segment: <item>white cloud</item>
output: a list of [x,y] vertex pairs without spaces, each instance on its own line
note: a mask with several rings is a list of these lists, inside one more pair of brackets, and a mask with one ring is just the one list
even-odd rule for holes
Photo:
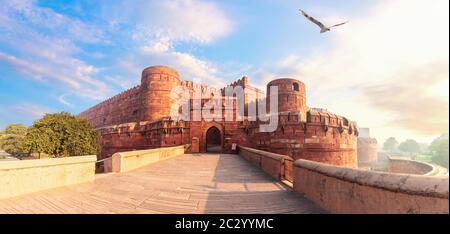
[[5,127],[5,125],[13,123],[22,123],[29,126],[31,122],[37,120],[41,118],[46,114],[54,113],[54,110],[46,106],[25,101],[20,101],[15,103],[8,103],[8,105],[2,105],[0,109],[0,129]]
[[[148,1],[140,0],[130,4],[126,1],[119,1],[112,4],[108,1],[100,3],[105,14],[98,12],[96,22],[85,22],[59,13],[49,8],[40,7],[34,0],[15,1],[6,1],[0,12],[0,43],[9,50],[0,50],[0,61],[14,68],[26,77],[49,83],[62,92],[97,100],[113,95],[111,85],[117,85],[122,89],[138,83],[141,70],[150,65],[164,64],[174,67],[187,79],[197,78],[210,83],[220,83],[221,79],[217,78],[218,66],[189,52],[182,52],[175,48],[181,43],[187,43],[191,45],[201,45],[211,43],[229,34],[233,29],[233,23],[215,3],[204,1],[183,0],[167,1]],[[117,59],[106,58],[113,62],[112,66],[100,69],[79,58],[83,55],[98,59],[104,59],[104,55],[94,51],[84,51],[80,43],[106,44],[122,50]]]
[[68,107],[73,108],[74,106],[74,105],[66,100],[66,97],[70,95],[68,94],[63,94],[59,96],[58,95],[57,99],[59,102]]
[[[390,1],[384,0],[376,3],[375,7],[366,15],[351,19],[349,24],[322,36],[332,38],[332,45],[325,50],[317,50],[311,55],[296,62],[295,55],[288,57],[279,63],[280,68],[290,67],[290,75],[306,82],[310,105],[325,107],[339,114],[346,115],[358,122],[360,126],[371,127],[374,134],[382,140],[392,135],[401,138],[415,137],[428,140],[442,132],[448,131],[448,86],[442,87],[441,84],[448,84],[449,76],[448,72],[449,28],[448,14],[449,2],[445,0],[426,1],[422,0],[406,0]],[[335,21],[342,17],[329,16]]]
[[[200,58],[189,52],[184,52],[177,50],[176,46],[182,43],[188,43],[191,45],[200,45],[212,43],[217,40],[231,33],[233,29],[233,23],[217,5],[207,1],[178,0],[174,1],[139,1],[133,5],[137,7],[128,7],[127,12],[119,11],[121,13],[110,14],[111,19],[114,19],[115,25],[123,25],[130,24],[130,19],[132,19],[132,33],[131,38],[134,44],[134,50],[119,60],[117,65],[129,71],[125,76],[131,76],[128,79],[114,80],[126,84],[135,83],[129,80],[138,80],[135,75],[139,74],[142,69],[151,65],[166,65],[175,68],[182,75],[182,79],[194,80],[218,86],[225,85],[222,78],[219,78],[219,74],[220,66],[204,59]],[[123,5],[113,7],[106,12],[118,12],[117,9],[123,7]]]
[[0,37],[0,42],[4,46],[9,48],[8,52],[0,51],[0,62],[3,62],[15,68],[27,77],[42,81],[49,81],[49,83],[63,90],[72,91],[81,96],[96,99],[102,99],[102,94],[106,95],[108,91],[108,87],[101,81],[93,77],[97,72],[97,68],[77,58],[76,55],[80,50],[75,43],[79,42],[94,43],[103,41],[101,31],[92,26],[75,19],[69,18],[50,9],[37,6],[35,2],[30,0],[20,1],[14,1],[5,1],[0,11],[0,29],[3,33]]
[[[66,65],[57,66],[57,63],[46,63],[49,61],[33,62],[0,52],[0,60],[8,64],[28,77],[41,81],[45,81],[47,78],[61,83],[67,86],[62,88],[64,89],[74,91],[80,95],[94,99],[101,99],[103,95],[107,93],[107,86],[102,82],[89,76],[97,71],[92,66],[84,65],[81,61],[77,60],[68,61]],[[67,60],[64,58],[58,58],[62,61]]]
[[282,69],[290,68],[292,66],[296,65],[296,63],[298,63],[299,58],[298,56],[294,54],[290,54],[285,58],[278,62],[277,66]]
[[[0,21],[0,25],[10,30],[17,30],[22,28],[16,28],[20,23],[24,23],[36,29],[46,29],[46,33],[49,35],[59,35],[64,34],[71,38],[75,38],[79,41],[88,42],[98,42],[103,40],[102,31],[94,26],[58,13],[48,8],[38,7],[35,0],[11,0],[2,2],[3,7],[0,11],[4,18]],[[4,21],[10,24],[3,24]]]
[[182,52],[172,51],[159,52],[153,51],[143,50],[140,59],[147,57],[149,57],[149,59],[142,61],[149,61],[150,56],[154,60],[159,62],[159,64],[170,66],[176,69],[179,73],[183,75],[182,79],[192,80],[196,79],[196,82],[202,82],[214,85],[220,87],[225,85],[224,80],[218,76],[218,70],[217,66],[212,63],[198,58],[191,54]]
[[233,25],[226,15],[213,3],[205,1],[183,0],[177,0],[173,1],[139,1],[133,11],[133,14],[139,14],[137,26],[134,31],[133,38],[139,40],[147,41],[149,44],[160,43],[167,45],[176,42],[186,42],[209,43],[221,37],[225,36],[232,31]]
[[47,107],[30,103],[24,102],[18,104],[11,108],[11,111],[16,112],[19,116],[32,118],[33,119],[38,119],[42,118],[45,114],[53,113],[54,111],[51,109]]

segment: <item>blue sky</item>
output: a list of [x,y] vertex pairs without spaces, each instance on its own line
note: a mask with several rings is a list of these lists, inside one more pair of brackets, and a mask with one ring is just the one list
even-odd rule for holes
[[[448,130],[448,23],[448,1],[402,0],[397,1],[373,0],[318,1],[308,0],[246,0],[218,1],[187,0],[171,1],[111,1],[65,1],[0,0],[0,51],[0,129],[10,123],[30,124],[44,113],[66,111],[76,114],[108,97],[139,83],[139,74],[145,67],[160,64],[172,66],[179,71],[183,79],[199,81],[220,87],[245,75],[249,76],[250,82],[260,87],[272,79],[285,76],[297,78],[307,83],[308,106],[326,108],[338,114],[346,115],[363,126],[372,128],[372,133],[381,139],[393,135],[401,139],[412,138],[427,141]],[[318,28],[299,15],[299,7],[329,25],[350,19],[350,23],[326,34],[318,34]]]

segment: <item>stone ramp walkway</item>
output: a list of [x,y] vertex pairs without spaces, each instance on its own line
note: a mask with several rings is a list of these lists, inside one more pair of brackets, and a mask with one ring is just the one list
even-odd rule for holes
[[236,155],[216,154],[200,154],[198,155],[185,155],[153,164],[131,172],[119,174],[105,174],[97,175],[95,182],[74,186],[54,189],[0,201],[0,213],[110,213],[212,213],[323,213],[323,211],[308,200],[295,193],[288,187],[274,180],[259,169],[253,166],[243,159]]

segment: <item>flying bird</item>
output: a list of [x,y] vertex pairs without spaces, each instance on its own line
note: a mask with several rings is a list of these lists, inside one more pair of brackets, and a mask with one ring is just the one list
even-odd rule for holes
[[331,28],[340,26],[345,24],[349,21],[341,23],[334,25],[330,27],[327,27],[322,23],[314,18],[310,16],[302,10],[300,8],[300,10],[304,17],[305,17],[310,21],[319,26],[321,30],[320,33],[324,33],[330,31],[331,29]]

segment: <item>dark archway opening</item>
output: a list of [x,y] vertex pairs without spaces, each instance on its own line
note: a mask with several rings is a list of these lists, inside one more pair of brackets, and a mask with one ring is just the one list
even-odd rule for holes
[[206,135],[206,150],[207,152],[211,152],[218,153],[222,151],[221,133],[219,129],[216,127],[212,127],[208,129]]
[[294,90],[292,91],[299,91],[299,84],[297,83],[293,83],[292,89]]

